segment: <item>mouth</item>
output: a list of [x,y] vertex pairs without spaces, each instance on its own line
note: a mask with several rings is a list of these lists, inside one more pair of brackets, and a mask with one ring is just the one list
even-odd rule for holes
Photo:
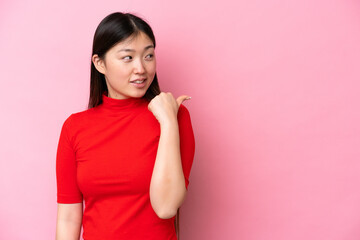
[[144,82],[146,79],[147,78],[140,78],[130,81],[132,83],[140,84]]
[[131,83],[131,84],[138,88],[143,88],[146,84],[146,80],[148,79],[144,78],[140,78],[142,79],[137,79],[129,82]]

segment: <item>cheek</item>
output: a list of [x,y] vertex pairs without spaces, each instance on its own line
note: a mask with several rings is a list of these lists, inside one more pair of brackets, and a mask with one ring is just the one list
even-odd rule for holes
[[113,64],[111,70],[111,74],[120,77],[126,77],[130,75],[131,73],[131,67],[128,65],[123,64],[120,62],[121,63]]
[[149,72],[155,72],[156,70],[156,62],[152,62],[154,63],[149,64],[148,69]]

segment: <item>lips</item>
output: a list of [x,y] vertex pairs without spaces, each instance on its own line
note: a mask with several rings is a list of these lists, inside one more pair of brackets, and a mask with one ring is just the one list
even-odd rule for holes
[[142,81],[146,79],[147,78],[140,78],[136,79],[129,82],[139,81]]

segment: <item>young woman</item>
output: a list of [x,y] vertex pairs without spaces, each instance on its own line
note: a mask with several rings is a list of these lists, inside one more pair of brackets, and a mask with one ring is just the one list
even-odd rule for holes
[[[58,209],[56,231],[56,240],[79,240],[82,225],[84,240],[147,239],[165,240],[178,238],[178,219],[179,209],[186,196],[195,149],[195,142],[189,112],[182,102],[190,97],[183,95],[175,99],[170,92],[161,92],[156,73],[155,38],[151,28],[144,20],[130,13],[115,12],[105,17],[98,26],[94,35],[91,66],[90,98],[87,110],[71,114],[63,123],[58,144],[56,161],[57,197]],[[83,211],[83,200],[85,204]]]

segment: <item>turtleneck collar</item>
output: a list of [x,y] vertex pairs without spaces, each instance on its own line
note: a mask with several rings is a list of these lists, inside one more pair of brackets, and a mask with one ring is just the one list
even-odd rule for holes
[[108,98],[108,93],[109,92],[105,91],[102,94],[102,102],[99,106],[103,111],[112,115],[115,115],[119,113],[130,112],[131,112],[138,108],[144,104],[148,103],[146,99],[144,98],[132,98],[132,97],[125,99],[117,99],[109,97]]

